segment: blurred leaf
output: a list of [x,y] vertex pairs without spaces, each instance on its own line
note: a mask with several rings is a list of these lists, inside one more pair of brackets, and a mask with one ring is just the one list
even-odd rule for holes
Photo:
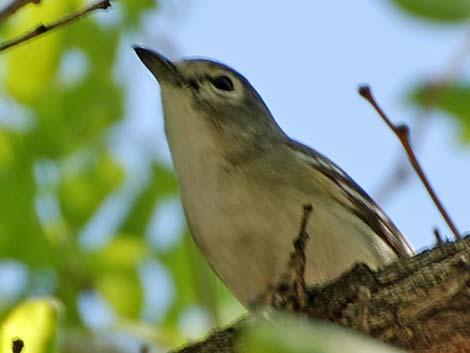
[[[56,80],[49,91],[43,93],[41,101],[34,107],[38,114],[38,125],[31,137],[33,141],[37,141],[36,148],[38,154],[45,155],[51,158],[56,158],[74,152],[84,144],[94,144],[103,139],[105,130],[123,116],[123,88],[114,80],[113,73],[114,58],[119,39],[117,31],[111,31],[101,27],[93,21],[86,20],[79,26],[72,26],[63,30],[66,39],[67,49],[76,49],[88,63],[87,68],[77,80],[71,83],[65,78]],[[65,66],[64,71],[74,72],[74,67]]]
[[[23,134],[0,131],[0,253],[0,257],[11,257],[27,264],[32,274],[32,281],[22,296],[34,292],[55,293],[67,307],[66,325],[81,329],[76,297],[85,290],[96,289],[112,305],[114,310],[127,318],[138,318],[142,309],[143,292],[139,269],[140,262],[150,255],[143,236],[158,202],[177,192],[176,180],[172,171],[158,164],[153,165],[152,175],[125,219],[117,237],[98,252],[84,254],[75,235],[88,223],[104,200],[120,186],[126,171],[112,159],[107,137],[110,131],[125,114],[124,82],[115,66],[119,53],[118,49],[139,25],[143,15],[156,7],[156,0],[122,0],[115,5],[123,11],[115,11],[114,22],[95,21],[95,15],[11,50],[4,54],[5,71],[2,77],[8,94],[25,108],[31,123]],[[179,332],[178,317],[187,306],[194,304],[214,308],[214,298],[209,285],[214,276],[203,259],[191,255],[194,248],[190,240],[186,239],[169,254],[165,254],[164,260],[169,271],[175,276],[179,294],[172,309],[171,328],[167,332]],[[85,0],[46,0],[39,6],[28,6],[13,16],[6,29],[0,29],[8,37],[22,33],[41,23],[49,23],[84,5]],[[43,196],[49,197],[56,216],[50,221],[38,216],[43,206],[38,205],[38,199]],[[52,181],[43,181],[49,176],[38,176],[38,166],[44,160],[54,166]],[[51,241],[53,231],[61,241]],[[25,349],[32,347],[25,341]],[[58,198],[59,208],[53,203]]]
[[239,344],[243,351],[249,353],[336,353],[340,352],[357,353],[398,353],[402,351],[362,335],[335,325],[316,322],[308,321],[303,318],[286,315],[281,315],[277,313],[270,313],[270,315],[274,315],[274,319],[268,321],[262,318],[258,319],[253,326],[244,333]]
[[140,239],[134,236],[121,234],[117,236],[109,243],[104,247],[88,255],[95,271],[99,272],[104,271],[122,270],[123,271],[135,269],[148,254],[148,249],[146,244]]
[[14,164],[14,147],[10,138],[10,134],[5,131],[0,131],[0,173],[6,170]]
[[0,165],[0,257],[13,257],[34,266],[45,266],[56,259],[50,256],[55,250],[46,237],[39,222],[35,209],[36,185],[34,174],[34,162],[27,136],[21,133],[10,131],[3,131],[0,138],[4,156],[3,165]]
[[449,0],[445,1],[441,0],[393,0],[394,3],[401,8],[414,15],[422,18],[430,20],[450,22],[459,21],[464,21],[468,19],[470,15],[470,0]]
[[172,276],[175,287],[175,297],[164,321],[164,325],[170,329],[178,326],[181,313],[191,306],[201,306],[209,310],[214,321],[216,320],[216,296],[215,287],[216,281],[214,272],[210,268],[206,261],[199,252],[189,234],[186,234],[182,241],[170,251],[158,255],[159,259],[168,269]]
[[459,123],[460,127],[461,138],[464,143],[470,143],[470,82],[460,82],[447,87],[442,87],[431,84],[422,85],[414,89],[409,95],[411,102],[422,107],[426,107],[433,106],[443,111],[453,118]]
[[143,289],[138,272],[138,266],[142,260],[146,258],[147,254],[147,247],[139,237],[121,235],[116,237],[105,247],[89,255],[89,263],[93,273],[95,287],[120,315],[127,318],[138,318],[142,307],[143,299]]
[[136,269],[129,271],[107,271],[97,274],[95,281],[95,287],[113,307],[119,315],[128,318],[139,318],[143,300],[143,291],[139,276]]
[[[0,212],[0,256],[18,259],[35,268],[50,268],[60,277],[58,284],[46,289],[40,284],[34,289],[41,292],[55,290],[68,308],[67,320],[76,324],[79,318],[76,306],[77,293],[87,285],[87,278],[77,270],[84,267],[80,257],[74,255],[77,244],[70,242],[66,244],[52,243],[49,236],[51,223],[40,225],[37,213],[37,196],[42,191],[35,177],[37,161],[46,158],[67,159],[69,154],[81,149],[96,151],[106,131],[122,114],[122,90],[113,79],[113,62],[118,40],[117,32],[107,32],[91,20],[83,20],[79,26],[70,26],[71,30],[60,30],[60,35],[50,34],[24,46],[12,49],[5,56],[20,52],[20,59],[12,59],[12,64],[21,63],[18,67],[19,73],[7,70],[7,79],[10,74],[15,84],[19,84],[24,74],[26,86],[23,91],[10,92],[19,100],[30,105],[31,111],[36,114],[37,120],[32,129],[22,133],[2,131],[0,145]],[[106,153],[97,153],[89,169],[67,179],[67,192],[64,210],[70,224],[76,227],[58,230],[75,232],[93,213],[106,196],[115,189],[122,179],[123,171]],[[80,42],[98,64],[94,67],[90,63],[90,68],[80,80],[71,83],[62,79],[57,69],[58,59],[47,63],[48,70],[41,73],[30,70],[47,55],[38,48],[52,38],[61,38],[58,53],[59,60],[65,47]],[[41,91],[29,91],[30,83]],[[70,6],[74,1],[65,1],[60,4]],[[26,55],[28,62],[22,62],[22,55]],[[47,16],[39,19],[46,22]],[[74,66],[68,69],[74,71]]]
[[59,189],[59,196],[65,218],[69,223],[78,228],[87,222],[103,201],[105,197],[109,195],[121,184],[124,174],[124,170],[105,152],[99,155],[87,155],[80,168],[69,175],[65,175]]
[[11,352],[12,340],[20,338],[24,343],[23,353],[51,353],[58,352],[58,333],[59,319],[61,311],[61,304],[56,300],[52,298],[39,298],[26,301],[14,308],[1,324],[0,335],[0,352]]
[[138,235],[143,236],[151,218],[153,215],[156,203],[161,199],[169,195],[175,195],[177,186],[175,176],[172,171],[165,167],[155,163],[152,168],[151,172],[150,181],[141,191],[130,212],[123,223],[121,231]]
[[[6,86],[9,93],[20,102],[30,104],[37,102],[50,87],[59,59],[62,44],[63,34],[60,30],[45,35],[41,38],[20,46],[14,48],[6,53],[7,64]],[[27,6],[11,18],[9,29],[7,36],[12,38],[31,30],[35,26],[41,23],[47,23],[62,16],[71,9],[70,5],[71,1],[55,0],[43,1],[36,6]]]

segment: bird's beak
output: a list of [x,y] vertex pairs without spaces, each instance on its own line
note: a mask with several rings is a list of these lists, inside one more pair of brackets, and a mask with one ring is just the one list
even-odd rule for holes
[[133,48],[140,59],[148,69],[156,78],[160,84],[167,83],[178,85],[181,81],[180,75],[177,69],[173,63],[162,55],[152,50],[139,45],[134,45]]

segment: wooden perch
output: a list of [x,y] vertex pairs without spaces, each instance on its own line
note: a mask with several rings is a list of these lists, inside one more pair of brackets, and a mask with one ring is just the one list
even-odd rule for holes
[[[333,282],[308,289],[308,306],[300,309],[298,305],[286,305],[285,308],[297,308],[301,314],[310,318],[332,322],[359,331],[410,352],[428,353],[447,352],[470,352],[470,235],[453,243],[446,243],[431,250],[426,250],[412,258],[400,259],[377,272],[373,272],[366,265],[360,264]],[[213,333],[205,340],[172,352],[175,353],[234,353],[238,337],[243,330],[253,323],[249,320],[243,319],[235,325]]]

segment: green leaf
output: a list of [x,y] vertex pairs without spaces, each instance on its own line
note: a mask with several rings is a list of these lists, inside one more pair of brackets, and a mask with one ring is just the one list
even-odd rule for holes
[[464,21],[469,18],[470,12],[470,0],[394,0],[393,3],[404,10],[418,17],[425,19],[437,21],[447,22]]
[[[37,102],[49,88],[52,83],[53,77],[58,64],[62,45],[63,34],[60,30],[53,33],[49,33],[38,39],[12,49],[5,54],[7,61],[6,87],[9,93],[20,102],[28,104],[33,104]],[[55,20],[66,13],[70,10],[70,5],[67,1],[59,0],[48,0],[34,6],[27,6],[13,16],[10,22],[8,37],[12,38],[25,33],[40,23],[46,23]]]
[[95,281],[95,287],[112,306],[121,317],[130,318],[134,319],[139,317],[143,301],[143,291],[139,276],[136,269],[129,271],[107,271],[97,274]]
[[121,234],[116,236],[113,240],[104,247],[88,255],[90,264],[96,272],[109,271],[121,271],[134,270],[148,254],[148,249],[145,243],[140,238],[130,235],[125,235]]
[[138,272],[138,266],[142,260],[146,258],[148,254],[147,248],[141,238],[128,235],[119,235],[103,248],[97,251],[87,255],[88,264],[92,272],[94,286],[113,307],[117,313],[126,318],[138,318],[140,313],[143,302],[143,289]]
[[0,326],[0,352],[11,352],[12,341],[19,338],[24,342],[23,352],[28,353],[53,353],[58,352],[58,330],[60,314],[62,310],[61,304],[56,300],[52,298],[37,298],[23,302],[13,309]]
[[143,235],[153,214],[156,203],[163,198],[169,195],[174,195],[176,192],[177,185],[175,176],[173,172],[164,166],[155,163],[152,168],[149,183],[141,191],[141,192],[124,222],[121,228],[121,232]]
[[204,259],[195,245],[189,234],[185,234],[181,243],[174,247],[171,251],[159,254],[159,259],[168,269],[172,276],[176,295],[164,321],[163,325],[168,328],[178,327],[180,314],[186,309],[191,306],[201,306],[207,309],[212,314],[212,318],[215,323],[216,319],[216,281],[215,274],[210,268],[206,260]]
[[461,138],[464,143],[470,143],[470,82],[459,82],[447,87],[437,86],[434,84],[425,84],[413,89],[409,95],[409,98],[412,103],[424,108],[429,107],[435,107],[446,113],[455,120],[457,121],[460,126],[460,132]]
[[106,197],[112,193],[121,183],[124,176],[124,169],[112,159],[105,151],[98,155],[87,154],[81,164],[79,168],[69,175],[64,175],[61,183],[59,187],[59,197],[65,219],[77,229],[87,222]]
[[28,139],[26,135],[11,131],[2,131],[0,135],[0,153],[3,157],[0,164],[0,258],[13,257],[33,266],[45,266],[55,261],[53,245],[49,242],[39,222],[35,208],[35,200],[37,189],[34,174],[34,161],[32,151],[28,145]]
[[[66,41],[66,49],[78,49],[88,63],[88,69],[78,81],[71,83],[57,79],[51,89],[43,94],[40,102],[34,106],[38,115],[38,125],[31,137],[36,143],[36,153],[51,158],[59,158],[76,151],[85,144],[98,144],[104,139],[106,130],[122,118],[124,102],[123,88],[114,80],[113,65],[119,39],[118,31],[108,31],[92,21],[84,21],[81,26],[74,26],[64,29],[64,37]],[[73,71],[74,67],[66,69]]]
[[403,351],[381,343],[377,341],[349,330],[330,324],[308,321],[302,318],[274,313],[269,313],[275,317],[270,321],[260,318],[243,335],[239,344],[243,351],[249,353],[335,353],[339,352],[358,353],[399,353]]

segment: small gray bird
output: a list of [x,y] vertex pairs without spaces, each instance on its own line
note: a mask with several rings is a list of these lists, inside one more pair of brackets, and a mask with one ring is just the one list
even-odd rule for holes
[[186,218],[193,239],[219,277],[245,306],[249,306],[268,290],[269,285],[276,285],[286,270],[294,239],[298,233],[303,204],[313,204],[313,211],[306,230],[310,236],[306,248],[306,283],[310,284],[331,279],[348,269],[356,262],[364,262],[374,269],[398,257],[413,255],[413,250],[401,233],[374,201],[344,171],[318,152],[289,138],[277,124],[260,96],[247,80],[235,70],[212,60],[189,59],[173,63],[160,54],[141,46],[134,46],[136,53],[160,84],[166,133],[177,177]]

